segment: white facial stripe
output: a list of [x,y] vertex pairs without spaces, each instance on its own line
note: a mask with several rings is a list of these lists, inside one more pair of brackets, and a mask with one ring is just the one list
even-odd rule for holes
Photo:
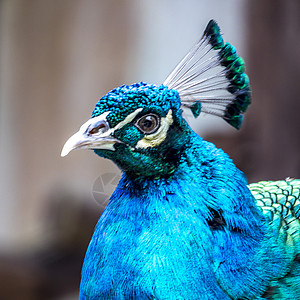
[[115,131],[122,128],[123,127],[127,124],[131,122],[136,116],[137,114],[143,110],[143,108],[139,108],[132,113],[127,116],[123,121],[119,122],[116,126],[112,128],[100,135],[100,137],[105,137],[109,136]]
[[165,118],[161,118],[160,128],[154,133],[149,135],[145,135],[144,138],[137,143],[136,148],[141,148],[145,149],[150,147],[151,148],[157,146],[162,143],[165,139],[167,134],[167,132],[170,126],[173,122],[172,113],[171,108]]
[[[103,133],[96,136],[99,137],[107,137],[109,136],[115,131],[122,128],[123,127],[127,124],[131,122],[136,116],[137,114],[143,110],[143,108],[139,108],[132,113],[128,115],[125,119],[116,125],[115,127],[111,128]],[[110,111],[108,111],[98,116],[91,119],[90,119],[81,126],[79,132],[85,133],[86,132],[88,127],[92,124],[95,124],[100,121],[105,120],[107,119],[105,118],[109,115]]]
[[131,122],[136,116],[139,113],[144,109],[142,108],[140,108],[136,110],[132,113],[127,116],[124,120],[119,123],[113,128],[112,128],[114,131],[123,127],[127,124]]

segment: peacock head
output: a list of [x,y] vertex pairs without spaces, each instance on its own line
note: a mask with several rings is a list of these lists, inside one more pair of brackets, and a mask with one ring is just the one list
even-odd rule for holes
[[99,156],[111,159],[124,171],[134,176],[153,176],[166,175],[172,173],[175,169],[180,160],[180,156],[183,146],[185,146],[189,136],[189,127],[182,117],[180,108],[181,104],[179,95],[176,90],[169,89],[163,85],[158,86],[147,84],[143,82],[127,86],[122,86],[111,91],[99,100],[92,114],[92,118],[82,125],[79,131],[68,140],[64,147],[62,154],[64,156],[74,149],[90,148],[94,150]]
[[216,21],[211,20],[207,26],[202,37],[168,77],[162,85],[150,85],[143,82],[130,85],[124,85],[111,91],[99,100],[89,120],[81,126],[80,130],[67,141],[62,151],[62,156],[67,155],[71,150],[87,148],[92,149],[100,156],[111,159],[125,172],[133,176],[157,177],[170,175],[175,171],[183,156],[183,153],[189,144],[192,131],[182,116],[182,107],[188,107],[196,118],[201,113],[212,114],[221,117],[235,128],[239,129],[243,119],[242,115],[246,110],[250,102],[250,90],[248,77],[244,72],[244,64],[242,59],[236,55],[235,48],[227,43],[225,45]]

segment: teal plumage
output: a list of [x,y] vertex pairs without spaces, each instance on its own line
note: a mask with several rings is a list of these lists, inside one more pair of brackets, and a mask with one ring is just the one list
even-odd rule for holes
[[210,21],[201,39],[169,76],[163,84],[159,86],[142,82],[117,88],[111,91],[99,100],[90,119],[67,141],[62,152],[63,156],[75,148],[92,148],[98,156],[113,160],[123,171],[123,175],[96,227],[83,264],[80,292],[80,299],[300,299],[300,180],[290,180],[274,182],[265,182],[249,185],[244,175],[224,152],[195,134],[182,116],[182,107],[190,108],[196,118],[202,113],[212,114],[220,117],[237,129],[242,125],[243,115],[250,103],[251,96],[249,82],[242,59],[237,56],[235,48],[223,40],[218,26],[214,21]]

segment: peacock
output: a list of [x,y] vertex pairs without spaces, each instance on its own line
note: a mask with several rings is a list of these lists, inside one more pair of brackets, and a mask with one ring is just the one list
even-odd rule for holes
[[183,116],[183,107],[191,111],[196,119],[202,113],[219,117],[238,130],[241,126],[245,113],[251,101],[251,90],[243,59],[237,55],[236,48],[224,41],[217,23],[212,19],[208,24],[201,38],[169,75],[162,85],[158,85],[141,82],[115,88],[102,97],[96,105],[91,117],[65,144],[62,151],[62,157],[74,149],[93,149],[98,156],[112,160],[122,171],[122,176],[97,224],[83,263],[80,290],[80,299],[282,299],[300,299],[300,180],[288,178],[281,181],[264,181],[249,185],[245,176],[234,164],[227,154],[210,142],[204,140],[193,131]]

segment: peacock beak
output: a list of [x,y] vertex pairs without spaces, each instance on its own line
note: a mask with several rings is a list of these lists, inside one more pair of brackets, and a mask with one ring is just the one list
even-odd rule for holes
[[112,136],[113,131],[110,127],[106,119],[107,115],[111,112],[106,112],[101,115],[97,117],[93,118],[89,120],[80,127],[79,131],[70,137],[65,144],[62,150],[61,155],[63,157],[73,150],[78,149],[101,149],[114,151],[115,150],[114,146],[115,142],[121,142],[113,137]]

